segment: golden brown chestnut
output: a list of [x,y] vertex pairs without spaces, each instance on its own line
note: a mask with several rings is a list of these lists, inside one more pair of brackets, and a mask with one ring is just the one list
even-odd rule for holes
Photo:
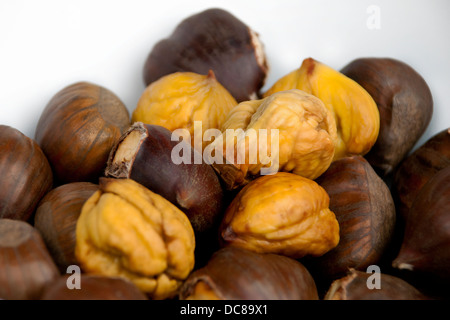
[[325,296],[324,300],[427,300],[429,298],[409,283],[402,279],[392,275],[380,273],[379,276],[379,288],[375,287],[373,281],[369,278],[375,275],[372,273],[368,273],[351,269],[346,276],[336,280],[332,283],[328,291]]
[[63,184],[71,182],[86,181],[97,183],[99,178],[103,173],[110,150],[116,141],[130,125],[129,112],[120,99],[111,91],[96,84],[85,82],[79,82],[68,86],[57,93],[49,102],[41,115],[36,128],[35,137],[50,162],[57,184]]
[[26,221],[30,219],[36,207],[43,196],[52,188],[53,182],[53,177],[50,165],[46,157],[37,143],[32,139],[28,137],[18,130],[12,127],[4,125],[0,125],[0,170],[2,174],[0,181],[0,218],[6,218]]
[[144,81],[147,86],[165,75],[181,71],[193,72],[206,75],[211,69],[221,84],[225,87],[238,102],[256,98],[265,81],[268,70],[267,61],[264,48],[258,34],[229,12],[218,8],[212,8],[193,15],[185,19],[180,23],[169,37],[158,42],[152,49],[147,58],[144,68]]
[[[195,231],[200,232],[207,231],[217,224],[222,215],[223,197],[223,191],[218,178],[213,168],[202,159],[202,155],[187,142],[172,140],[172,132],[162,126],[145,124],[141,122],[135,122],[118,141],[111,151],[105,173],[106,177],[121,178],[129,178],[134,180],[167,199],[183,211],[188,217]],[[180,149],[185,152],[184,161],[176,151]]]
[[46,286],[40,299],[41,300],[148,300],[145,294],[138,289],[137,286],[127,279],[115,277],[109,277],[98,275],[80,274],[79,284],[79,288],[68,286],[67,282],[71,282],[70,276],[65,275],[59,278],[50,284]]
[[273,254],[263,254],[252,252],[241,248],[230,247],[221,249],[214,253],[206,266],[193,272],[184,283],[180,291],[179,297],[183,300],[318,300],[318,293],[314,280],[308,270],[298,261],[284,256]]
[[415,273],[428,276],[433,280],[445,281],[450,284],[450,174],[450,166],[439,171],[425,184],[416,197],[406,218],[406,226],[403,241],[398,255],[392,263],[393,267],[404,270],[409,270]]
[[39,299],[42,292],[46,285],[50,283],[59,277],[59,271],[52,259],[39,232],[28,223],[20,220],[0,219],[0,297],[7,300],[32,300]]
[[395,173],[393,187],[397,200],[397,210],[405,220],[406,219],[414,201],[423,186],[439,171],[450,166],[450,127],[437,133],[429,139],[421,146],[417,149],[402,162]]
[[430,89],[421,75],[406,63],[392,58],[361,58],[353,61],[343,68],[341,72],[358,83],[370,94],[377,104],[380,115],[380,131],[376,142],[370,151],[365,156],[380,176],[384,177],[392,172],[407,155],[425,131],[431,119],[433,111],[433,101]]
[[385,253],[393,237],[396,218],[395,205],[389,189],[385,183],[377,174],[365,158],[361,156],[354,156],[341,159],[333,162],[329,169],[315,181],[328,193],[330,200],[330,210],[334,212],[339,223],[340,240],[337,246],[323,256],[311,259],[312,269],[319,274],[321,278],[335,279],[344,276],[349,268],[353,268],[357,270],[364,270],[370,265],[378,263]]
[[62,273],[66,272],[68,266],[77,264],[74,251],[76,242],[75,235],[76,224],[83,205],[92,194],[98,190],[98,185],[88,182],[74,182],[59,186],[49,192],[41,201],[37,207],[34,222],[35,229],[38,229],[42,236],[52,257]]

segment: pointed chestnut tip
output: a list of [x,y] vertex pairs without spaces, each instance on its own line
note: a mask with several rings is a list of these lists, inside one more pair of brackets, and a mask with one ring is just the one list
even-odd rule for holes
[[217,80],[214,72],[212,69],[209,69],[207,76],[208,79],[213,80]]
[[310,57],[303,60],[302,67],[306,68],[307,72],[308,76],[309,75],[313,74],[316,64],[316,60],[314,60],[314,59]]

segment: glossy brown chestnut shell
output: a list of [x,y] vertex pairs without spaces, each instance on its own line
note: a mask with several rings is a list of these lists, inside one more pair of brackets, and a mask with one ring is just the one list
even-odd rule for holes
[[264,84],[268,70],[266,58],[263,46],[257,34],[232,14],[222,9],[212,8],[193,15],[182,21],[168,38],[162,40],[153,47],[145,63],[144,70],[144,79],[146,86],[165,75],[181,71],[188,71],[206,75],[212,69],[217,79],[231,94],[239,102],[249,100],[257,97],[261,88]]
[[413,202],[424,185],[439,171],[450,166],[450,127],[437,133],[429,139],[404,160],[400,165],[397,170],[394,177],[393,189],[397,202],[397,210],[404,219],[406,220]]
[[28,223],[20,220],[0,219],[0,298],[8,300],[31,300],[38,299],[46,285],[52,282],[59,276],[59,272],[51,257],[39,232]]
[[52,257],[62,273],[66,272],[68,266],[77,264],[74,251],[76,242],[76,237],[75,233],[77,220],[81,212],[82,207],[87,199],[96,191],[100,188],[98,185],[88,182],[74,182],[59,186],[49,192],[41,201],[37,207],[34,222],[35,228],[39,230]]
[[398,165],[407,155],[425,131],[429,124],[433,113],[433,101],[430,89],[422,76],[406,63],[395,59],[387,58],[360,58],[351,62],[340,71],[358,83],[370,94],[377,104],[380,114],[380,129],[376,143],[365,156],[380,176],[384,177],[393,172]]
[[28,137],[18,130],[10,126],[0,125],[0,170],[2,174],[0,181],[0,218],[5,218],[21,220],[25,221],[29,220],[42,197],[52,188],[53,182],[52,170],[48,161],[38,144],[32,139]]
[[[119,178],[130,178],[141,184],[170,201],[187,215],[194,229],[198,233],[204,232],[217,225],[221,217],[223,204],[223,191],[219,179],[211,166],[202,160],[202,155],[193,148],[187,142],[172,140],[172,132],[161,126],[145,124],[141,122],[135,122],[123,135],[111,151],[105,173],[106,177]],[[172,151],[178,144],[183,144],[188,153],[190,161],[177,164],[172,157]],[[201,161],[197,163],[199,157]]]
[[68,86],[61,90],[51,99],[42,113],[36,128],[35,138],[47,157],[52,167],[55,179],[58,185],[71,182],[86,181],[97,183],[99,178],[103,173],[110,150],[117,140],[130,125],[130,119],[128,110],[119,98],[111,91],[96,84],[85,82],[79,82]]
[[314,280],[307,269],[298,261],[284,256],[273,254],[262,254],[235,247],[226,247],[215,252],[206,266],[193,272],[188,278],[180,290],[180,299],[198,299],[195,295],[196,286],[200,284],[208,288],[211,294],[220,300],[318,300],[318,294]]
[[40,299],[41,300],[148,300],[145,294],[138,289],[132,282],[123,278],[100,276],[101,275],[84,274],[80,274],[79,285],[80,285],[79,289],[75,288],[70,289],[66,282],[72,282],[70,276],[66,275],[58,278],[57,280],[46,286]]

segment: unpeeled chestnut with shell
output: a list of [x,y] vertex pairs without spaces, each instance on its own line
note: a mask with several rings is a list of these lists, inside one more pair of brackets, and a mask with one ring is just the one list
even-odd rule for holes
[[0,219],[0,299],[13,300],[32,300],[39,299],[45,287],[59,277],[59,271],[52,259],[39,232],[31,225],[25,221],[6,219]]
[[0,181],[0,218],[6,218],[26,221],[30,219],[40,200],[47,192],[51,190],[53,183],[53,174],[49,162],[38,144],[32,139],[25,135],[17,129],[6,125],[0,125],[0,170],[2,174]]
[[193,272],[185,282],[180,290],[179,296],[181,300],[318,300],[318,293],[314,280],[308,270],[298,261],[282,255],[258,253],[235,247],[226,247],[215,252],[205,266]]
[[55,179],[58,185],[71,182],[86,181],[97,183],[99,178],[103,173],[110,150],[116,141],[130,125],[129,112],[121,100],[111,91],[99,85],[88,82],[77,82],[64,88],[54,95],[43,111],[38,122],[35,133],[35,138],[47,157],[53,170]]
[[258,96],[260,90],[264,84],[268,70],[268,66],[263,44],[260,40],[258,34],[229,12],[218,8],[211,8],[188,17],[179,23],[171,35],[155,44],[146,60],[144,68],[144,81],[147,86],[165,75],[181,71],[193,72],[206,75],[212,69],[217,79],[231,94],[239,102],[249,100]]
[[67,269],[70,265],[76,265],[77,261],[75,257],[76,231],[76,225],[81,212],[82,207],[88,198],[99,189],[99,185],[88,182],[71,182],[57,187],[46,194],[37,207],[34,222],[35,228],[39,230],[48,248],[51,255],[61,272],[65,273]]

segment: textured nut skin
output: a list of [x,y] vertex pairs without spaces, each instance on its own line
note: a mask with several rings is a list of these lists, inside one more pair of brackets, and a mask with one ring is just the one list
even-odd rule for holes
[[405,220],[406,220],[413,203],[421,189],[438,171],[450,166],[450,128],[439,132],[430,138],[403,161],[395,172],[394,179],[393,190],[397,199],[397,210]]
[[59,272],[51,257],[39,232],[28,223],[20,220],[0,219],[0,298],[8,300],[32,300],[39,299],[46,285],[50,283],[59,277]]
[[88,199],[84,205],[76,226],[76,243],[75,254],[83,271],[90,274],[124,277],[136,284],[140,290],[146,293],[153,299],[163,299],[173,297],[184,279],[188,276],[194,265],[194,256],[195,242],[193,229],[186,215],[165,199],[149,190],[131,179],[119,179],[101,178],[98,191]]
[[116,141],[130,124],[129,114],[127,108],[113,92],[96,84],[85,82],[78,82],[64,88],[54,95],[42,113],[36,128],[35,138],[47,157],[53,170],[55,180],[59,185],[71,182],[86,181],[97,183],[99,178],[103,173],[110,150]]
[[[223,300],[318,300],[318,294],[314,280],[306,268],[299,261],[283,256],[272,254],[261,254],[238,248],[230,247],[221,249],[214,253],[206,266],[193,272],[184,283],[180,291],[180,300],[200,300],[213,298]],[[199,283],[208,286],[211,290],[206,297],[197,294]]]
[[323,188],[313,181],[291,173],[278,172],[279,173],[258,178],[250,183],[241,190],[227,209],[219,230],[222,246],[238,246],[255,252],[280,254],[295,258],[300,258],[307,255],[314,256],[321,256],[336,246],[339,241],[339,226],[334,213],[329,210],[329,197]]
[[381,284],[379,289],[369,289],[367,284],[373,274],[351,269],[346,277],[333,281],[324,299],[327,300],[429,300],[426,296],[414,287],[402,279],[388,274],[380,274],[380,280]]
[[370,150],[377,140],[380,126],[380,116],[376,103],[367,91],[356,82],[337,71],[322,63],[311,58],[307,58],[302,63],[300,68],[291,72],[280,79],[264,94],[265,97],[277,92],[294,88],[302,90],[315,96],[322,100],[326,106],[332,113],[336,121],[337,135],[334,160],[347,156],[356,155],[364,155]]
[[[316,178],[328,168],[334,156],[334,141],[336,137],[336,126],[332,115],[318,98],[296,89],[276,93],[263,99],[243,102],[237,106],[229,113],[226,121],[222,128],[222,135],[206,148],[215,150],[217,156],[220,152],[226,160],[221,164],[214,160],[212,165],[219,173],[228,189],[234,189],[242,186],[261,174],[261,169],[268,169],[272,166],[278,171],[291,172],[312,179]],[[265,149],[272,160],[267,164],[262,163],[259,152]],[[271,140],[264,146],[262,142],[269,140],[274,129],[278,130],[278,143]],[[236,140],[233,134],[227,135],[229,128],[238,133],[240,129],[246,134]],[[269,139],[260,139],[261,129],[266,130]],[[256,155],[250,151],[253,146],[256,146]],[[272,150],[272,144],[278,149]],[[239,157],[246,160],[239,162]]]
[[[195,158],[202,155],[184,141],[173,141],[171,132],[164,127],[136,122],[130,127],[118,141],[111,151],[105,173],[106,177],[123,178],[128,178],[132,179],[165,198],[175,205],[187,215],[196,233],[202,233],[217,227],[224,210],[224,197],[222,187],[219,179],[211,166],[204,162],[195,163]],[[138,133],[141,139],[135,154],[124,160],[116,161],[115,157],[120,153],[120,147],[127,142],[127,138],[134,133]],[[172,154],[175,147],[182,143],[192,163],[173,163]]]
[[376,173],[366,159],[361,156],[353,156],[344,158],[333,162],[328,170],[315,181],[324,188],[330,198],[330,210],[336,215],[340,229],[340,240],[338,246],[319,258],[310,259],[313,266],[310,269],[319,274],[321,278],[335,279],[344,276],[350,268],[365,271],[368,266],[376,264],[380,261],[391,242],[393,236],[396,219],[395,205],[389,189],[385,183]]
[[365,156],[374,168],[382,177],[391,173],[405,157],[425,131],[431,119],[433,112],[433,101],[430,89],[425,81],[412,67],[401,61],[389,58],[362,58],[352,61],[340,71],[361,85],[372,97],[377,104],[380,115],[380,131],[376,142],[370,151]]
[[74,251],[75,251],[76,236],[75,234],[76,224],[82,208],[85,202],[92,194],[98,190],[98,185],[88,182],[74,182],[63,185],[57,187],[46,194],[37,207],[34,222],[34,226],[40,233],[53,259],[62,273],[66,272],[68,266],[77,264]]
[[[208,75],[203,75],[190,72],[179,72],[167,75],[150,84],[144,91],[139,100],[137,106],[132,115],[132,122],[142,122],[147,124],[163,126],[171,131],[178,129],[185,129],[189,132],[191,139],[191,144],[198,149],[201,153],[209,141],[203,141],[203,135],[206,130],[211,129],[220,129],[231,109],[237,105],[236,100],[231,95],[216,79],[213,72],[211,70]],[[200,122],[201,127],[195,128],[196,121]],[[198,139],[198,147],[194,142]],[[198,134],[197,138],[194,133]]]
[[50,165],[42,150],[34,140],[26,136],[18,130],[10,126],[0,125],[0,169],[2,173],[2,177],[0,180],[0,218],[16,219],[25,221],[29,220],[42,197],[52,188],[53,182],[53,177]]
[[145,84],[148,85],[165,75],[180,71],[184,71],[207,74],[210,69],[216,74],[218,80],[234,97],[238,102],[249,100],[257,95],[264,84],[268,69],[264,48],[257,34],[233,15],[222,9],[212,8],[193,15],[182,21],[168,38],[160,41],[153,47],[145,63],[144,70],[144,76]]
[[437,172],[423,187],[418,194],[406,219],[406,224],[404,238],[399,252],[392,264],[395,268],[404,269],[420,274],[429,275],[433,280],[437,279],[450,283],[450,240],[450,166]]
[[41,300],[147,300],[146,295],[142,292],[130,281],[123,278],[113,277],[108,277],[96,275],[80,274],[80,289],[69,289],[67,285],[68,280],[72,284],[70,277],[66,275],[58,278],[57,280],[46,286],[40,299]]

